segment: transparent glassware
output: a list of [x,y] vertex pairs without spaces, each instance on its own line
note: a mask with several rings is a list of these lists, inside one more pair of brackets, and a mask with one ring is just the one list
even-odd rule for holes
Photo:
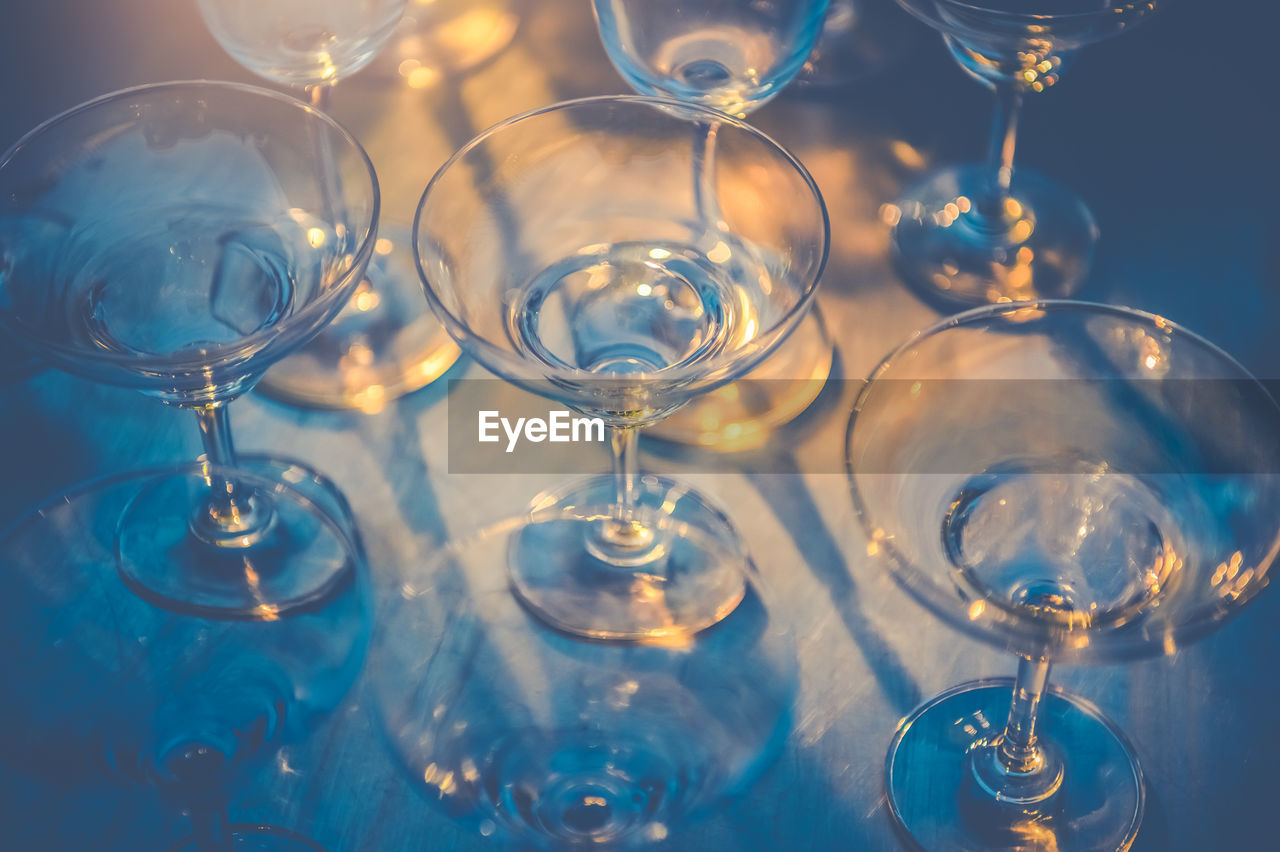
[[941,33],[954,59],[969,76],[996,93],[996,110],[986,163],[949,167],[926,176],[883,214],[893,227],[892,246],[895,265],[903,279],[926,298],[949,307],[1068,296],[1076,292],[1089,271],[1099,231],[1091,211],[1073,191],[1044,175],[1013,166],[1017,128],[1023,98],[1053,88],[1080,48],[1132,30],[1156,12],[1157,0],[1106,2],[1095,0],[1040,0],[1031,4],[1006,0],[897,0],[909,12]]
[[[811,304],[827,254],[829,227],[820,193],[802,164],[766,136],[734,118],[697,106],[630,96],[569,101],[506,120],[474,138],[435,174],[420,202],[413,235],[421,274],[431,305],[465,352],[502,379],[602,421],[609,427],[614,474],[568,485],[537,498],[531,513],[557,512],[556,523],[531,523],[511,534],[510,585],[528,607],[559,629],[596,638],[630,639],[694,633],[722,619],[742,599],[742,542],[723,512],[696,491],[664,477],[637,474],[638,430],[660,421],[683,404],[744,374],[769,356],[798,325]],[[698,158],[704,158],[707,189],[719,199],[718,217],[707,220],[689,177]]]
[[[362,149],[340,126],[305,104],[269,91],[228,83],[184,82],[151,85],[107,95],[63,113],[27,134],[0,159],[0,328],[49,363],[86,378],[129,387],[195,414],[208,460],[222,470],[239,470],[227,405],[254,385],[268,366],[302,345],[337,314],[360,280],[374,246],[379,197],[376,175]],[[269,619],[323,599],[348,579],[343,543],[293,491],[262,491],[229,478],[177,476],[153,483],[122,511],[118,551],[120,570],[137,591],[155,603],[184,611],[228,618]]]
[[[298,351],[274,366],[258,386],[264,393],[285,403],[323,409],[355,409],[375,414],[391,401],[434,381],[455,363],[460,351],[424,305],[418,287],[406,228],[383,220],[380,224],[376,249],[351,299],[333,321]],[[407,0],[198,0],[197,4],[211,34],[228,53],[249,70],[276,83],[297,88],[308,87],[313,107],[326,111],[334,85],[367,66],[391,38],[405,11]]]
[[[595,0],[594,7],[600,36],[610,60],[629,85],[639,93],[710,107],[742,118],[779,94],[799,73],[822,30],[828,0],[791,0],[765,4],[743,0],[704,0],[692,3],[667,0]],[[703,396],[654,427],[654,437],[699,448],[727,452],[757,449],[778,429],[806,410],[819,395],[832,369],[835,346],[816,306],[805,318],[801,328],[768,361],[744,378],[743,386],[732,385]],[[717,219],[716,197],[708,191],[698,196],[703,218]],[[704,187],[703,159],[696,159],[691,177],[695,187]]]
[[745,600],[715,628],[695,635],[650,643],[586,642],[553,630],[525,610],[511,595],[503,562],[509,536],[527,523],[523,517],[492,524],[434,550],[424,563],[402,566],[386,596],[368,668],[383,729],[406,775],[452,817],[486,837],[523,848],[638,847],[676,836],[683,824],[748,786],[780,749],[790,730],[797,677],[794,642],[788,629],[771,616],[756,572],[744,562]]
[[[119,572],[115,556],[118,520],[124,507],[151,486],[180,477],[229,476],[234,473],[201,464],[150,468],[92,481],[46,501],[0,533],[0,619],[6,643],[23,651],[2,656],[0,669],[13,689],[0,711],[0,753],[18,772],[52,776],[53,781],[91,777],[95,783],[158,788],[169,806],[189,817],[192,835],[171,848],[301,850],[320,848],[301,835],[272,825],[228,824],[226,810],[233,791],[281,746],[301,740],[341,700],[361,669],[370,638],[372,613],[361,547],[351,511],[326,479],[298,463],[254,457],[252,474],[237,468],[234,476],[263,492],[312,503],[323,522],[343,541],[351,568],[337,593],[310,609],[270,621],[209,620],[156,608],[135,594]],[[138,838],[137,849],[154,838]]]
[[1075,850],[1128,849],[1139,829],[1145,794],[1140,762],[1123,734],[1091,703],[1048,686],[1050,664],[1116,661],[1169,653],[1220,626],[1264,588],[1280,547],[1280,409],[1262,384],[1221,350],[1160,316],[1067,300],[975,308],[915,335],[879,364],[859,398],[847,435],[849,477],[870,553],[911,596],[950,625],[1018,655],[1018,677],[959,684],[904,718],[890,748],[885,779],[892,815],[920,846],[931,849],[1048,848]]

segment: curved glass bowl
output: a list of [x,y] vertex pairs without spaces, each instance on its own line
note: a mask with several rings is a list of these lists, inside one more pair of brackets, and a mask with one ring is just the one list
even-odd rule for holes
[[1094,662],[1163,654],[1210,630],[1235,613],[1265,586],[1280,547],[1280,412],[1264,386],[1219,348],[1162,317],[1122,308],[1075,302],[1041,302],[976,309],[948,319],[908,340],[876,368],[857,402],[847,437],[849,475],[863,528],[902,586],[928,608],[962,630],[1018,653],[1076,662]]
[[537,503],[576,508],[572,522],[529,527],[555,535],[515,535],[510,563],[513,589],[531,609],[560,629],[600,639],[638,639],[694,633],[720,620],[741,598],[744,551],[723,513],[699,494],[665,478],[636,476],[637,429],[661,420],[691,399],[740,377],[777,349],[810,309],[827,254],[829,228],[824,203],[810,175],[794,157],[753,127],[707,108],[641,97],[602,97],[562,103],[508,119],[471,140],[436,173],[419,202],[414,237],[419,269],[431,305],[463,350],[500,378],[602,421],[610,427],[615,475],[549,494]]
[[0,328],[63,369],[92,379],[133,387],[175,404],[204,405],[225,401],[250,387],[268,366],[303,343],[335,315],[355,288],[373,249],[379,205],[376,175],[362,148],[342,127],[304,103],[270,91],[234,83],[174,81],[109,94],[72,109],[30,131],[0,158]]
[[1089,207],[1072,190],[1041,174],[1014,166],[1018,119],[1023,98],[1054,87],[1079,48],[1133,29],[1158,9],[1155,0],[1109,4],[1079,0],[1040,0],[1031,4],[1009,0],[897,0],[908,11],[941,33],[953,58],[970,77],[995,91],[997,106],[986,163],[951,166],[926,175],[886,210],[893,225],[893,259],[900,276],[926,299],[949,307],[1071,296],[1082,286],[1090,268],[1099,231]]
[[[84,377],[127,386],[194,412],[211,464],[234,473],[238,468],[226,404],[254,385],[270,364],[302,345],[336,315],[360,280],[374,246],[380,197],[375,173],[361,146],[341,127],[308,105],[269,91],[230,83],[176,81],[116,92],[67,111],[27,134],[0,159],[0,328],[49,362]],[[335,586],[341,575],[320,572],[307,541],[325,525],[314,508],[288,498],[288,487],[252,489],[233,478],[176,478],[122,510],[121,563],[141,594],[167,606],[233,618],[274,618],[294,607],[311,605]],[[271,575],[227,569],[237,561],[273,569]]]
[[[149,488],[178,479],[226,473],[200,464],[154,467],[101,478],[49,499],[0,531],[0,634],[11,652],[0,656],[0,674],[11,689],[0,711],[0,758],[23,772],[62,783],[73,780],[155,787],[191,814],[194,826],[217,824],[233,790],[280,744],[295,742],[312,732],[316,720],[338,705],[361,669],[371,633],[371,603],[359,537],[349,508],[326,478],[298,463],[246,457],[246,468],[236,472],[251,486],[266,488],[273,480],[288,480],[291,498],[312,503],[347,553],[342,585],[313,606],[273,620],[245,621],[212,620],[155,607],[135,593],[119,570],[117,529],[124,507]],[[139,848],[156,839],[143,836]]]
[[314,0],[196,0],[200,13],[213,36],[236,61],[256,74],[278,83],[298,87],[327,84],[365,69],[391,37],[406,8],[407,0],[363,0],[357,3]]
[[1121,308],[1065,300],[990,306],[959,314],[913,336],[878,365],[859,397],[847,433],[848,472],[870,555],[914,598],[955,628],[1019,655],[1018,679],[965,684],[929,702],[904,719],[889,750],[886,783],[891,812],[906,832],[925,848],[1129,849],[1141,820],[1145,791],[1138,759],[1124,736],[1091,704],[1047,687],[1052,662],[1097,662],[1166,654],[1222,625],[1267,585],[1280,548],[1280,408],[1263,385],[1219,348],[1161,317]]
[[[643,97],[609,96],[566,102],[509,118],[467,143],[434,175],[419,204],[413,232],[419,267],[429,301],[464,351],[496,375],[619,425],[644,425],[688,400],[742,375],[765,358],[797,326],[811,304],[828,253],[829,223],[816,183],[795,157],[750,125],[702,107]],[[689,177],[699,156],[710,164],[705,180],[719,201],[718,220],[703,219]]]
[[[631,644],[589,642],[550,629],[511,597],[503,561],[509,537],[527,528],[525,517],[495,523],[434,550],[423,563],[404,565],[389,581],[369,667],[383,730],[403,769],[429,799],[465,825],[486,836],[526,848],[637,847],[672,837],[690,820],[748,786],[777,753],[789,732],[797,679],[795,648],[790,632],[771,613],[754,568],[741,578],[746,598],[717,626],[695,636]],[[556,523],[550,512],[539,522]]]
[[601,37],[611,62],[628,84],[638,92],[706,106],[741,118],[779,94],[799,73],[816,42],[826,16],[828,0],[789,0],[765,5],[751,0],[705,0],[694,5],[674,0],[595,0],[594,9]]

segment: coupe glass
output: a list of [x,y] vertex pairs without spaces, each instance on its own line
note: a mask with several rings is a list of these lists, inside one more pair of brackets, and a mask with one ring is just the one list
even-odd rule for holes
[[432,553],[426,564],[404,565],[386,599],[369,665],[384,730],[406,773],[452,816],[483,834],[527,848],[631,847],[651,844],[674,834],[680,824],[747,786],[787,739],[797,681],[795,649],[789,632],[769,616],[757,574],[744,563],[745,600],[714,629],[694,636],[637,644],[586,642],[549,629],[510,595],[503,559],[509,536],[526,523],[520,518],[494,524]]
[[[829,0],[789,0],[766,4],[747,0],[703,0],[691,3],[672,0],[595,0],[594,7],[600,35],[610,60],[629,85],[640,93],[711,107],[741,118],[776,96],[798,74],[821,32]],[[804,411],[817,398],[832,370],[834,344],[816,306],[803,320],[801,329],[771,358],[739,384],[727,386],[698,399],[654,428],[655,436],[680,443],[723,451],[757,449],[772,433]],[[717,198],[701,172],[709,167],[703,155],[694,159],[691,176],[702,219],[718,219]],[[694,136],[706,136],[712,127],[704,123],[693,127]]]
[[1086,205],[1070,189],[1029,169],[1014,170],[1015,135],[1023,97],[1054,87],[1079,48],[1131,30],[1155,12],[1157,1],[1115,2],[1096,0],[972,0],[897,0],[905,9],[941,33],[953,57],[967,74],[995,92],[997,105],[987,163],[952,167],[931,174],[907,191],[905,198],[886,208],[885,217],[893,226],[892,245],[896,266],[906,282],[931,299],[951,306],[1066,296],[1075,292],[1089,270],[1099,229]]
[[[414,240],[428,298],[450,333],[480,364],[505,379],[609,425],[614,474],[570,485],[537,498],[533,513],[562,512],[553,523],[530,523],[511,534],[511,587],[532,610],[562,630],[599,638],[639,638],[696,632],[723,618],[742,599],[744,551],[727,518],[702,495],[664,477],[636,475],[637,433],[697,396],[742,376],[769,355],[798,324],[810,305],[827,255],[829,230],[822,198],[803,165],[770,139],[742,122],[702,107],[639,97],[602,97],[563,103],[507,119],[468,143],[434,175],[419,204]],[[705,219],[689,176],[696,159],[706,157],[706,181],[719,200],[719,216]]]
[[[196,414],[208,460],[224,470],[237,470],[227,404],[252,387],[267,367],[305,342],[337,314],[354,289],[373,249],[379,204],[376,176],[361,147],[337,124],[305,104],[275,93],[227,83],[183,82],[152,85],[107,95],[64,113],[27,134],[0,159],[0,328],[40,353],[45,361],[91,379],[132,387]],[[233,618],[268,619],[322,599],[348,578],[344,544],[294,492],[245,487],[234,477],[176,475],[151,481],[124,510],[118,533],[118,564],[126,580],[151,601],[185,611]]]
[[[305,346],[270,370],[259,387],[270,396],[288,403],[317,408],[358,409],[371,413],[381,410],[387,402],[438,379],[456,360],[460,351],[423,304],[417,283],[407,229],[383,221],[371,262],[343,311]],[[367,66],[392,35],[406,8],[405,0],[200,0],[198,6],[212,35],[231,56],[255,74],[284,85],[309,88],[313,107],[326,111],[333,85]]]
[[903,719],[889,751],[886,783],[893,817],[921,846],[931,849],[1129,849],[1141,821],[1145,791],[1138,761],[1126,738],[1091,703],[1046,686],[1051,662],[1096,662],[1166,654],[1221,625],[1265,586],[1280,546],[1280,411],[1263,386],[1221,350],[1159,316],[1087,303],[1047,301],[983,307],[951,318],[911,338],[879,365],[861,394],[847,436],[849,475],[870,552],[916,600],[957,628],[1019,655],[1017,680],[983,680],[952,688]]
[[[306,737],[317,719],[337,705],[361,668],[372,622],[361,551],[352,515],[331,484],[315,472],[295,463],[258,459],[253,474],[196,464],[148,469],[95,481],[47,501],[0,534],[0,631],[14,652],[0,657],[0,674],[13,690],[0,709],[0,753],[23,774],[49,775],[57,785],[79,780],[157,787],[170,805],[188,815],[195,836],[172,848],[313,850],[319,847],[291,831],[264,825],[227,825],[228,793],[280,746]],[[344,585],[319,606],[272,621],[242,622],[193,617],[156,608],[134,594],[116,569],[116,523],[124,506],[153,487],[179,477],[232,477],[262,493],[307,503],[343,547],[350,567]],[[127,848],[143,848],[152,838],[133,838]]]

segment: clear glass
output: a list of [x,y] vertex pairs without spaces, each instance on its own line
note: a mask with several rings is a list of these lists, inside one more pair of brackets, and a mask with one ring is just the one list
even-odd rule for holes
[[[764,4],[739,0],[689,3],[595,0],[595,12],[601,39],[614,66],[636,92],[708,106],[742,118],[778,94],[798,73],[821,31],[828,0],[806,0]],[[714,451],[733,452],[760,448],[778,428],[793,420],[813,403],[831,372],[835,347],[816,307],[802,320],[802,325],[769,360],[749,375],[753,387],[728,386],[693,402],[656,425],[652,434],[660,439]],[[717,219],[715,188],[705,181],[706,157],[695,157],[691,178],[702,218]]]
[[925,848],[976,849],[1025,843],[1061,849],[1125,849],[1134,840],[1144,800],[1141,770],[1128,742],[1090,703],[1047,687],[1052,662],[1102,662],[1167,653],[1221,625],[1265,586],[1280,547],[1280,408],[1260,383],[1221,350],[1162,317],[1089,303],[1051,301],[984,307],[953,317],[911,338],[879,365],[858,400],[846,441],[854,502],[870,543],[868,550],[914,598],[956,627],[1019,656],[1017,680],[963,684],[904,719],[890,752],[887,783],[893,814]]
[[884,212],[894,228],[892,242],[895,264],[904,280],[929,300],[950,307],[1072,295],[1089,272],[1099,229],[1086,205],[1070,189],[1034,171],[1013,168],[1017,126],[1023,98],[1052,89],[1081,47],[1131,30],[1156,11],[1157,1],[1103,2],[1096,0],[1039,0],[1030,4],[1005,0],[897,0],[908,11],[941,33],[954,59],[969,76],[995,91],[996,109],[986,163],[951,167],[927,176]]
[[[829,229],[821,195],[802,165],[763,134],[736,120],[703,108],[644,98],[608,97],[569,102],[511,118],[473,139],[437,172],[420,201],[414,235],[422,279],[434,308],[464,350],[497,376],[584,413],[601,417],[613,432],[614,475],[542,496],[536,508],[575,507],[582,517],[513,536],[512,586],[532,609],[563,630],[605,639],[694,632],[717,621],[741,599],[741,546],[722,512],[695,492],[670,480],[636,474],[637,429],[661,420],[685,402],[738,378],[766,358],[796,328],[812,301],[827,252]],[[720,202],[716,217],[708,219],[689,178],[696,160],[704,157],[706,182]],[[686,528],[704,532],[696,541],[681,531]]]
[[37,777],[95,777],[106,771],[106,781],[158,788],[169,805],[189,818],[193,836],[177,847],[205,850],[317,848],[285,829],[227,824],[226,811],[233,790],[280,746],[301,739],[340,702],[361,669],[370,636],[372,615],[362,552],[351,512],[331,483],[306,467],[288,461],[248,459],[255,472],[233,471],[244,486],[309,505],[343,547],[344,581],[335,593],[311,609],[268,621],[210,620],[166,611],[135,596],[116,565],[117,527],[124,507],[154,485],[179,479],[228,478],[233,472],[201,464],[152,468],[95,481],[49,500],[0,533],[0,631],[9,645],[25,651],[0,658],[0,673],[14,689],[0,708],[0,750],[10,762]]
[[[259,385],[262,392],[289,404],[324,409],[355,409],[374,414],[392,400],[434,381],[455,363],[460,351],[427,309],[415,276],[408,229],[385,221],[380,224],[376,249],[352,298],[331,323],[291,357],[274,366]],[[368,65],[392,36],[407,6],[405,0],[199,0],[199,8],[213,36],[231,56],[253,72],[284,85],[309,88],[313,106],[326,110],[332,86]]]
[[339,2],[320,0],[197,0],[198,8],[215,40],[238,62],[256,74],[280,84],[299,87],[334,82],[358,72],[370,63],[393,33],[404,12],[407,0],[346,0]]
[[[303,344],[335,316],[357,285],[373,250],[379,205],[377,179],[363,150],[342,128],[304,103],[267,91],[231,83],[163,83],[114,93],[70,110],[30,132],[0,159],[0,327],[50,363],[91,379],[132,387],[196,414],[208,461],[228,470],[238,469],[227,404],[254,385],[268,366]],[[313,557],[342,548],[306,504],[211,476],[203,485],[181,477],[145,493],[123,511],[120,566],[139,592],[164,606],[232,618],[273,618],[292,608],[311,605],[332,591],[341,578],[337,563]]]
[[782,0],[765,4],[748,0],[702,0],[693,3],[680,0],[595,0],[594,5],[601,36],[611,61],[633,89],[643,94],[662,96],[706,106],[740,117],[773,98],[798,74],[821,31],[828,0]]
[[745,788],[779,751],[790,729],[797,677],[794,643],[788,629],[771,616],[759,579],[749,568],[740,581],[747,589],[744,601],[713,630],[676,640],[633,644],[585,642],[549,629],[511,597],[503,559],[510,535],[527,524],[516,517],[446,543],[427,559],[390,577],[369,668],[382,726],[407,776],[450,815],[486,836],[525,848],[638,847],[675,837],[684,823]]

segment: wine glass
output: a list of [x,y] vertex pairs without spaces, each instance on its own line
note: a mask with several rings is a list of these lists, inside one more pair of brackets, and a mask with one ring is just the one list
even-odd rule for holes
[[[238,471],[227,404],[252,387],[268,366],[307,341],[339,311],[358,283],[373,248],[380,199],[375,174],[361,147],[339,125],[304,103],[269,91],[229,83],[179,82],[144,86],[107,95],[65,112],[27,134],[0,159],[0,328],[55,365],[85,377],[130,387],[196,414],[208,460],[222,470]],[[117,549],[120,571],[135,590],[157,604],[192,613],[240,619],[273,619],[292,609],[314,605],[346,581],[351,567],[342,541],[295,492],[242,487],[236,478],[175,476],[152,480],[123,511]]]
[[[460,352],[424,305],[418,287],[406,229],[383,220],[370,264],[343,311],[302,349],[272,367],[259,386],[269,395],[287,403],[317,408],[356,409],[375,414],[390,401],[434,381],[455,362]],[[199,9],[213,37],[233,58],[250,71],[279,84],[309,89],[313,107],[326,112],[333,86],[368,65],[392,35],[405,10],[407,0],[197,0]]]
[[[791,0],[766,5],[745,0],[703,0],[695,3],[640,0],[595,0],[594,8],[601,39],[610,60],[629,85],[639,93],[708,106],[742,118],[776,96],[798,74],[821,32],[828,0]],[[805,411],[819,395],[833,367],[834,343],[816,305],[802,321],[802,326],[770,359],[739,382],[706,394],[654,427],[654,436],[677,443],[725,452],[758,449],[775,430]],[[702,157],[694,159],[692,176],[703,218],[717,219],[716,198],[704,185]],[[709,127],[698,126],[692,132],[705,135]]]
[[849,477],[869,551],[915,599],[955,627],[1019,655],[1017,679],[982,680],[952,688],[904,718],[889,750],[886,783],[893,817],[922,847],[931,849],[1050,848],[1062,850],[1128,849],[1138,830],[1145,800],[1142,772],[1131,744],[1093,704],[1047,686],[1051,662],[1099,662],[1168,653],[1221,625],[1265,586],[1280,545],[1280,409],[1261,384],[1221,350],[1160,316],[1069,300],[985,306],[959,315],[913,336],[878,366],[860,396],[847,435]]
[[715,628],[696,635],[647,643],[585,642],[550,629],[523,609],[510,593],[503,560],[510,535],[525,526],[525,517],[496,522],[434,550],[424,564],[402,565],[385,598],[369,668],[384,733],[408,776],[455,819],[487,836],[526,848],[629,847],[647,845],[671,836],[683,822],[745,788],[778,751],[788,735],[797,680],[795,648],[789,631],[770,616],[758,575],[744,562],[745,600]]
[[[194,836],[172,848],[314,850],[316,844],[286,829],[262,825],[229,825],[226,818],[228,792],[279,746],[305,738],[317,719],[336,707],[361,668],[371,623],[362,552],[351,511],[324,477],[297,463],[259,458],[252,461],[255,474],[194,463],[134,471],[81,485],[42,504],[0,534],[0,624],[8,646],[21,650],[0,658],[0,673],[13,690],[0,711],[0,749],[22,774],[53,774],[57,784],[76,777],[157,788],[170,804],[189,816]],[[124,506],[152,486],[179,477],[207,477],[230,478],[267,494],[307,502],[344,547],[351,569],[342,588],[313,608],[270,621],[207,620],[154,607],[133,593],[116,568],[116,527]],[[154,838],[137,837],[129,848],[142,848]]]
[[1089,270],[1099,230],[1088,207],[1070,189],[1035,171],[1014,168],[1016,130],[1023,97],[1054,87],[1079,48],[1131,30],[1155,13],[1157,0],[1040,0],[1027,4],[1005,0],[897,0],[906,10],[941,33],[950,53],[968,75],[995,92],[997,106],[987,161],[983,164],[950,167],[927,176],[882,214],[893,227],[892,246],[895,265],[906,282],[930,299],[950,306],[1068,296],[1076,291]]
[[[630,639],[697,632],[723,618],[742,599],[744,550],[727,517],[700,493],[664,477],[636,475],[638,429],[659,421],[688,400],[737,378],[767,357],[797,325],[811,304],[827,253],[829,229],[822,198],[804,167],[772,140],[738,120],[695,105],[630,96],[591,98],[558,104],[505,120],[472,140],[435,174],[419,204],[413,235],[427,297],[451,334],[476,361],[503,379],[608,424],[614,475],[573,483],[538,497],[531,514],[555,512],[555,522],[529,524],[511,534],[511,588],[534,612],[563,631],[598,638]],[[707,158],[706,182],[719,200],[719,216],[706,220],[688,176],[697,157]]]

